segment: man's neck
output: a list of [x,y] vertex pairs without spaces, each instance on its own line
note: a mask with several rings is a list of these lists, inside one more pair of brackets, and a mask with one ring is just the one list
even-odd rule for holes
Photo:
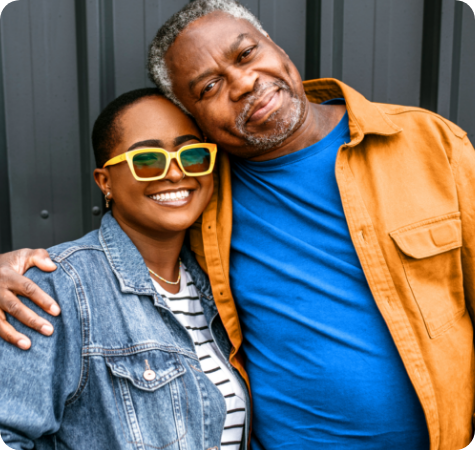
[[326,137],[338,124],[343,117],[346,111],[346,105],[322,105],[311,103],[307,100],[306,105],[306,111],[302,125],[281,145],[276,149],[272,150],[265,154],[251,159],[256,162],[271,160],[299,151],[312,145]]

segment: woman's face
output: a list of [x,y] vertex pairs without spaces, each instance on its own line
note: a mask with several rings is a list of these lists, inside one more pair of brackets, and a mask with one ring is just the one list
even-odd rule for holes
[[[113,214],[118,222],[148,235],[186,230],[195,222],[210,201],[213,189],[213,174],[197,177],[185,177],[174,158],[164,179],[149,182],[137,181],[132,174],[127,163],[123,162],[103,169],[95,169],[95,179],[103,193],[111,192]],[[168,100],[162,97],[145,97],[124,110],[117,119],[116,123],[120,130],[120,143],[114,148],[110,158],[134,149],[147,148],[162,148],[170,152],[175,152],[185,145],[203,142],[200,130],[181,110]],[[163,200],[163,194],[178,194],[181,199]]]

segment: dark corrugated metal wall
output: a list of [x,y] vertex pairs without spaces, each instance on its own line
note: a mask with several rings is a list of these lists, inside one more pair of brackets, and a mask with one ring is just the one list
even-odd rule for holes
[[[92,179],[93,159],[90,143],[90,132],[96,116],[109,101],[123,92],[150,84],[145,69],[148,45],[159,26],[189,0],[19,0],[8,5],[2,14],[0,34],[0,252],[23,247],[47,247],[59,242],[76,238],[99,225],[103,201]],[[304,78],[337,77],[360,91],[370,100],[420,106],[434,110],[465,128],[475,143],[475,20],[470,7],[454,0],[242,0],[259,17],[268,33],[292,58]]]

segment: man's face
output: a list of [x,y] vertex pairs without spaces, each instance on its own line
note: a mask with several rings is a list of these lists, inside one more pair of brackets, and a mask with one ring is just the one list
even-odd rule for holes
[[217,11],[200,19],[188,26],[166,53],[165,59],[173,85],[173,92],[194,117],[210,141],[218,143],[224,150],[243,158],[253,158],[274,150],[300,127],[305,115],[307,104],[300,76],[296,68],[282,49],[248,22]]

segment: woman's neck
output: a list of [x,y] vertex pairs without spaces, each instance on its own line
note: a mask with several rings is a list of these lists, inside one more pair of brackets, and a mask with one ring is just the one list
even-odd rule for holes
[[[179,276],[180,271],[179,262],[179,256],[186,234],[186,230],[166,233],[156,233],[149,235],[131,226],[124,221],[118,220],[119,225],[128,236],[137,248],[144,260],[147,267],[161,277],[171,282],[176,282]],[[159,283],[165,290],[171,293],[177,293],[180,289],[180,283],[176,284],[169,284],[161,280],[155,276],[151,275],[153,279]]]

